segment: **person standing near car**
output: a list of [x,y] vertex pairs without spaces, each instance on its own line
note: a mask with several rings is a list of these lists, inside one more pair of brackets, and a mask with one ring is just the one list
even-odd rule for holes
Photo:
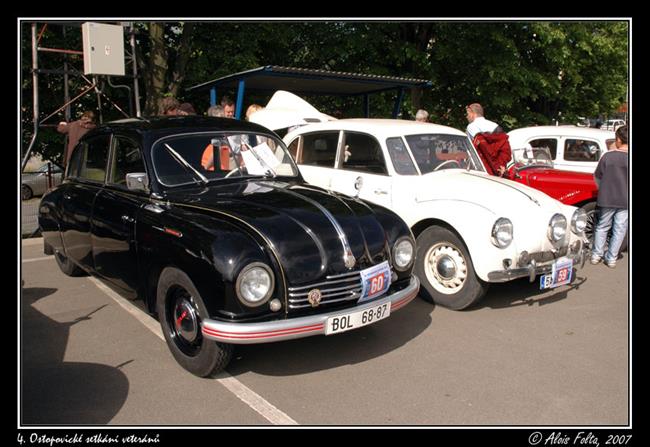
[[479,103],[474,103],[466,106],[466,117],[469,123],[466,130],[468,135],[479,155],[489,174],[499,176],[504,176],[507,172],[507,165],[511,158],[511,150],[507,135],[497,123],[488,120],[484,118],[483,108]]
[[71,122],[62,121],[57,125],[57,132],[68,135],[68,143],[64,151],[62,162],[64,168],[67,166],[73,150],[82,136],[90,130],[96,127],[95,120],[95,115],[93,111],[85,111],[79,120]]
[[[594,243],[590,263],[597,264],[604,259],[604,264],[611,268],[615,268],[618,255],[627,230],[628,216],[628,125],[620,127],[615,133],[616,137],[615,143],[616,148],[610,150],[602,156],[594,173],[595,180],[599,187],[597,204],[600,209],[599,218],[594,231]],[[606,253],[605,244],[611,229],[611,236]]]

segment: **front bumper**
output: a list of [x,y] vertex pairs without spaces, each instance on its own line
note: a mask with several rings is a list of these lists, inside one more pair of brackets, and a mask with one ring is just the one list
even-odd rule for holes
[[579,267],[583,269],[589,251],[585,244],[581,244],[581,247],[575,252],[568,251],[563,255],[553,256],[552,261],[547,261],[541,264],[532,259],[524,266],[489,272],[488,277],[489,282],[506,282],[517,278],[528,277],[531,283],[535,280],[536,276],[551,273],[555,259],[565,256],[572,260],[575,268]]
[[207,339],[230,344],[252,344],[273,342],[301,338],[325,333],[328,318],[344,315],[353,312],[366,310],[390,302],[391,304],[391,313],[406,305],[416,297],[419,290],[420,283],[416,276],[412,276],[410,283],[406,288],[368,303],[338,311],[276,321],[253,323],[237,323],[208,320],[202,321],[202,334]]

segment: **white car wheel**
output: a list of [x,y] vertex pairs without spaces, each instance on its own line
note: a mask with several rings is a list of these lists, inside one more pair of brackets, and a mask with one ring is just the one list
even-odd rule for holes
[[430,283],[438,292],[449,295],[459,292],[462,288],[467,277],[467,264],[462,254],[458,248],[447,242],[441,242],[430,247],[425,256],[425,262],[426,266],[425,273]]

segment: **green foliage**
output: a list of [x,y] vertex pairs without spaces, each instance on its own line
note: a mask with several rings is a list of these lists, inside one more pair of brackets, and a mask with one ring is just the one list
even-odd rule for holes
[[[188,24],[177,23],[136,23],[142,97],[147,100],[147,113],[153,113],[155,98],[173,94],[183,101],[191,101],[200,114],[208,108],[208,93],[188,94],[186,88],[220,77],[265,65],[278,65],[418,78],[431,80],[434,88],[405,95],[403,118],[411,118],[418,107],[430,111],[432,121],[460,128],[466,127],[465,106],[473,101],[483,104],[487,117],[500,123],[506,130],[527,125],[552,123],[553,119],[572,124],[581,116],[593,117],[612,113],[627,100],[628,72],[628,23],[620,21],[530,22],[351,22],[321,21],[263,22],[212,21]],[[21,28],[22,66],[22,104],[23,146],[31,136],[31,36],[28,22]],[[361,98],[306,98],[325,113],[349,117],[362,115]],[[41,119],[61,105],[63,96],[61,79],[41,82]],[[43,46],[80,49],[80,30],[69,26],[66,38],[52,27],[43,36]],[[387,117],[391,114],[396,94],[392,92],[371,96],[371,117]],[[58,151],[62,150],[62,138],[50,129],[38,141],[37,152],[54,154],[55,141],[60,137]],[[96,95],[90,94],[73,106],[73,119],[85,108],[96,108]],[[123,90],[111,89],[104,85],[108,96],[129,103]],[[162,29],[161,48],[155,48],[151,27]],[[266,103],[270,95],[247,95],[247,103]],[[41,66],[60,63],[60,57],[44,53]],[[71,80],[71,97],[86,85],[82,81]],[[116,111],[107,107],[105,120],[122,117]],[[53,125],[64,116],[60,113],[47,122]],[[217,93],[234,95],[234,91]]]

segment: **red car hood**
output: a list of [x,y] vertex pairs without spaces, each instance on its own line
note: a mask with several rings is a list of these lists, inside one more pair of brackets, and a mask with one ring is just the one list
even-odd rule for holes
[[[598,189],[592,174],[572,171],[567,171],[548,168],[543,168],[529,167],[516,171],[511,167],[510,174],[510,178],[518,182],[522,183],[539,190],[564,203],[570,205],[576,205],[586,201],[596,200]],[[514,173],[518,173],[519,179]]]

